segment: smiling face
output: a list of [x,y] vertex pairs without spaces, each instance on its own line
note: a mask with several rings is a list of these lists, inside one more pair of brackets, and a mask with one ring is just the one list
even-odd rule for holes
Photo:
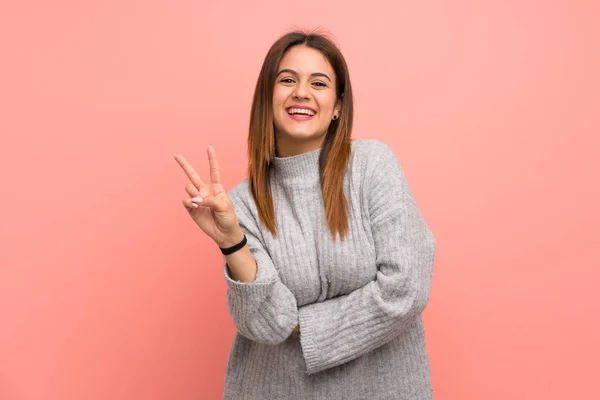
[[300,154],[320,148],[333,118],[339,116],[341,103],[336,97],[336,77],[332,67],[325,56],[318,50],[302,45],[298,45],[289,49],[280,62],[273,93],[273,110],[275,130],[277,157],[285,157]]

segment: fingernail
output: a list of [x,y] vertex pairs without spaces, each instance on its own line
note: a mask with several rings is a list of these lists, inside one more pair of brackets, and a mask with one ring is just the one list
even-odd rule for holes
[[192,203],[192,207],[194,208],[198,208],[199,207],[198,204]]
[[192,200],[193,202],[198,203],[202,203],[203,201],[204,200],[200,197],[193,197]]

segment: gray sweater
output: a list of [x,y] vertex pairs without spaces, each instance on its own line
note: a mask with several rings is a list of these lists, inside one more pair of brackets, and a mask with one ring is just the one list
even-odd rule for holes
[[[325,221],[318,165],[320,149],[292,157],[276,158],[270,174],[278,234],[276,238],[262,226],[246,179],[229,192],[240,223],[258,267],[256,281],[249,283],[232,280],[226,263],[224,269],[229,310],[237,331],[230,351],[225,381],[224,399],[280,400],[291,399],[370,399],[433,399],[429,364],[421,315],[429,299],[436,244],[433,236],[416,205],[397,158],[388,146],[377,140],[353,140],[350,162],[344,179],[350,230],[344,241],[334,241]],[[291,333],[298,323],[301,334]]]

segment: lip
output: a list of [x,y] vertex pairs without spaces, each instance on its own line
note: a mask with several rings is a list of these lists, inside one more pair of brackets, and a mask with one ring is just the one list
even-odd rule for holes
[[287,113],[286,113],[288,117],[294,120],[299,121],[305,121],[313,119],[316,116],[302,115],[291,115]]

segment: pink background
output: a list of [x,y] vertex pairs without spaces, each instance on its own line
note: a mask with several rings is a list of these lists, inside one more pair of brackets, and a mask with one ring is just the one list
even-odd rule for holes
[[437,239],[438,249],[431,301],[424,314],[436,399],[585,399],[595,397],[600,353],[600,313],[598,240],[600,236],[599,141],[600,78],[598,3],[593,1],[397,1],[381,2],[315,1],[291,2],[125,1],[81,2],[4,1],[0,7],[0,191],[0,400],[220,399],[229,347],[235,331],[228,314],[220,252],[193,223],[181,205],[186,178],[171,156],[180,151],[207,177],[206,146],[212,142],[218,151],[227,190],[245,177],[245,141],[252,93],[263,58],[272,42],[292,27],[324,28],[334,34],[349,64],[356,97],[355,138],[378,138],[393,147],[402,163],[418,203]]

